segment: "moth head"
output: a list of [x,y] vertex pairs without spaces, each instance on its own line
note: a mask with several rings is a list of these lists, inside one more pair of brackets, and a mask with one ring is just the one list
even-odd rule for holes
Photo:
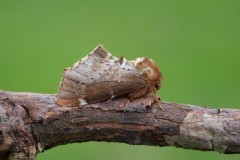
[[137,58],[134,62],[135,65],[137,69],[145,75],[145,76],[156,89],[156,90],[160,89],[162,82],[162,76],[160,71],[158,67],[154,62],[152,59],[146,58]]

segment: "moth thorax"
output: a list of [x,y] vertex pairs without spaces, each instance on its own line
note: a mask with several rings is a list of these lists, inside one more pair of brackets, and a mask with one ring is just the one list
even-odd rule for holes
[[161,85],[162,77],[159,69],[155,63],[151,59],[147,58],[137,58],[134,62],[137,69],[144,74],[149,81],[157,85],[158,84],[160,88]]

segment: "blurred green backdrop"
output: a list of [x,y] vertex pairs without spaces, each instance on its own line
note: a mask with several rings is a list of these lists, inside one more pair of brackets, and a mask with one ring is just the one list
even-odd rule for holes
[[[239,101],[240,95],[240,0],[234,0],[171,0],[167,1],[155,0],[123,0],[119,1],[65,0],[0,0],[0,90],[23,91],[47,93],[56,93],[63,69],[70,66],[76,61],[94,49],[98,44],[102,44],[112,53],[116,56],[126,56],[128,60],[141,56],[147,56],[155,60],[162,70],[164,77],[164,84],[159,94],[163,100],[207,106],[236,108],[240,107]],[[227,160],[239,160],[240,156],[236,155],[225,155],[212,152],[206,152],[178,149],[170,147],[163,148],[144,146],[133,146],[119,143],[89,142],[90,143],[72,144],[56,147],[38,155],[37,160],[78,160],[82,159],[101,160],[123,160],[127,159],[150,160],[196,159]]]

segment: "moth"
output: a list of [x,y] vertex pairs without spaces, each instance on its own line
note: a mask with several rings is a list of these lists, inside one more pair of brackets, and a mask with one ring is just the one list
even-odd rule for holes
[[89,104],[104,101],[110,100],[116,97],[125,96],[131,99],[139,98],[143,96],[150,95],[156,95],[156,91],[161,87],[162,81],[162,76],[160,71],[154,61],[148,58],[138,58],[132,61],[128,61],[123,57],[119,58],[119,59],[111,55],[108,51],[104,49],[102,45],[99,45],[90,54],[75,63],[72,67],[64,69],[58,92],[56,99],[56,104],[63,106],[76,106]]

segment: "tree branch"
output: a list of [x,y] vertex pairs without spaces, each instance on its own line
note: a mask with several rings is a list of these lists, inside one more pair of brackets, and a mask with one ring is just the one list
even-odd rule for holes
[[211,151],[215,151],[223,153],[240,153],[240,110],[234,109],[212,109],[188,105],[159,101],[154,97],[147,97],[138,99],[131,101],[125,98],[116,99],[106,102],[91,104],[79,107],[68,107],[58,106],[55,102],[56,95],[39,94],[31,93],[17,93],[0,91],[0,158],[11,159],[34,159],[37,153],[55,146],[75,142],[99,141],[116,142],[121,142],[136,145],[173,146],[189,149]]

